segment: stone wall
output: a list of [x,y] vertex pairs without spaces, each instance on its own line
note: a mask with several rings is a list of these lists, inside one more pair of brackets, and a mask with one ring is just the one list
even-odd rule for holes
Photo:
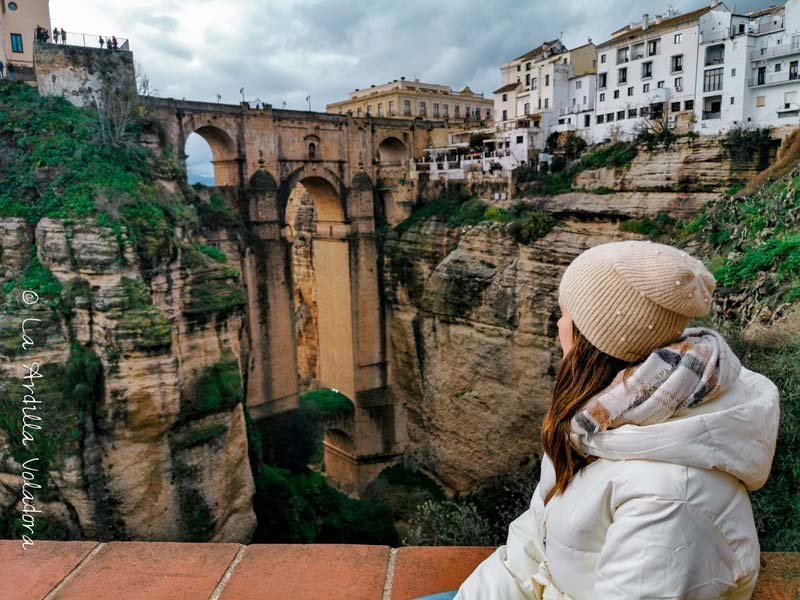
[[104,88],[131,94],[136,94],[136,85],[133,54],[129,51],[51,44],[37,44],[34,53],[34,61],[38,88],[41,95],[63,96],[76,106],[86,106],[95,105],[102,101]]

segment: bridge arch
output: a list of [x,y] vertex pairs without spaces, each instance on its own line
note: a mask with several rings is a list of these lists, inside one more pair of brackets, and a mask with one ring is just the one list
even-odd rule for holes
[[204,125],[192,128],[187,131],[186,140],[193,133],[202,137],[211,149],[215,184],[219,186],[236,186],[239,182],[237,160],[237,146],[233,138],[223,129],[214,125]]
[[293,172],[281,182],[278,195],[278,201],[282,224],[286,226],[286,209],[290,196],[300,183],[306,189],[314,202],[317,215],[317,221],[321,223],[344,223],[347,218],[345,199],[345,186],[339,177],[328,169],[313,165],[304,165]]
[[381,166],[401,165],[410,158],[410,151],[407,145],[397,137],[389,136],[382,140],[378,146],[378,159]]

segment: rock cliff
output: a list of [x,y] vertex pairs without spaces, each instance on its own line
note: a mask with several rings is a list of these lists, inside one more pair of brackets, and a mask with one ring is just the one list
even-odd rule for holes
[[545,197],[523,191],[522,202],[557,218],[557,224],[541,238],[526,244],[516,241],[511,224],[486,222],[473,226],[447,226],[447,215],[417,220],[411,226],[389,234],[385,244],[384,282],[389,310],[388,329],[396,387],[407,408],[410,440],[425,467],[453,491],[467,491],[489,478],[526,464],[539,451],[538,430],[548,404],[552,378],[561,354],[555,341],[558,320],[557,287],[563,270],[575,256],[587,248],[608,241],[638,237],[619,228],[622,221],[667,215],[685,219],[736,181],[744,180],[753,173],[751,164],[732,164],[717,140],[681,138],[669,148],[641,149],[628,166],[586,170],[577,175],[571,193]]

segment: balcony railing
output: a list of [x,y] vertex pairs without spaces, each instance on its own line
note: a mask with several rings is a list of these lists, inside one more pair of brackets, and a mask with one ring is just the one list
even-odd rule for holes
[[93,34],[79,33],[66,31],[66,39],[60,36],[57,43],[52,36],[52,32],[49,32],[51,37],[49,38],[48,43],[72,46],[80,46],[92,48],[113,49],[126,51],[130,51],[129,39],[117,37],[117,48],[108,48],[108,40],[113,38],[113,36],[105,36]]
[[776,84],[800,81],[800,78],[797,73],[787,72],[779,72],[777,73],[771,73],[753,77],[749,81],[749,87],[755,87]]
[[575,114],[591,110],[595,107],[593,102],[587,102],[583,103],[559,107],[557,112],[558,116],[562,116],[570,114]]
[[721,111],[703,111],[702,114],[702,120],[719,119],[721,118]]
[[793,43],[791,44],[784,44],[770,48],[758,49],[752,52],[750,56],[750,60],[759,60],[796,53],[800,53],[800,44]]
[[710,56],[706,57],[704,62],[705,66],[719,65],[724,63],[724,54],[719,56]]

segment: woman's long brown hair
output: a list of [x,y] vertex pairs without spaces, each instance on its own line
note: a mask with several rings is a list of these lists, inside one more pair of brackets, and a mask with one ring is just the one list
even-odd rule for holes
[[564,492],[572,477],[589,463],[570,443],[571,419],[583,406],[586,401],[607,387],[618,373],[631,364],[604,353],[592,345],[573,324],[573,346],[563,359],[558,370],[552,395],[552,402],[544,419],[541,432],[541,441],[544,449],[552,461],[556,476],[556,483],[545,498],[545,504],[556,494],[560,494]]

